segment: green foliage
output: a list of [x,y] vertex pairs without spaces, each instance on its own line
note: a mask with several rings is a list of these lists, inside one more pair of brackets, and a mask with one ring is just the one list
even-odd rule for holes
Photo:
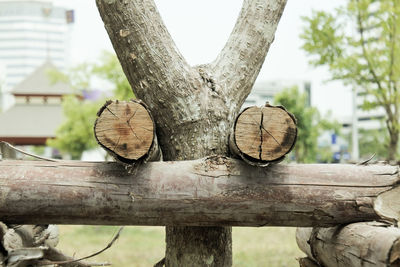
[[63,109],[65,120],[57,130],[55,139],[50,139],[47,141],[47,145],[58,149],[62,152],[71,154],[72,159],[80,159],[83,151],[94,148],[97,144],[95,138],[94,139],[93,127],[96,117],[96,113],[102,105],[103,101],[99,103],[86,101],[81,100],[75,96],[65,96],[63,102]]
[[368,158],[374,154],[375,154],[374,159],[382,159],[386,158],[388,149],[387,145],[388,141],[388,137],[387,132],[380,129],[373,130],[369,130],[359,129],[359,150],[361,158]]
[[[365,97],[362,109],[371,110],[381,107],[385,110],[387,119],[386,126],[389,137],[387,144],[388,150],[387,159],[394,159],[400,131],[400,91],[398,91],[400,74],[400,6],[394,0],[349,0],[346,8],[339,8],[332,14],[320,11],[315,11],[310,18],[303,18],[306,24],[301,37],[304,41],[303,48],[313,58],[309,61],[315,66],[328,66],[332,79],[341,80],[346,84],[351,85]],[[394,145],[388,147],[389,143]]]
[[124,100],[128,100],[134,98],[133,93],[128,81],[125,76],[123,72],[122,68],[115,54],[105,51],[104,51],[102,55],[99,63],[94,65],[93,74],[97,75],[100,78],[109,82],[113,85],[113,91],[115,99]]
[[277,94],[274,99],[274,103],[284,106],[287,110],[295,115],[297,122],[298,132],[298,136],[296,144],[294,148],[294,154],[297,162],[307,162],[305,163],[315,162],[317,158],[317,139],[323,130],[333,130],[338,134],[340,127],[338,123],[332,122],[326,119],[321,119],[318,111],[316,108],[307,106],[307,93],[300,93],[297,87],[293,87],[284,90]]
[[67,74],[54,69],[48,70],[48,74],[52,83],[62,82],[70,85],[74,89],[78,92],[87,89],[91,88],[91,79],[94,72],[94,68],[93,64],[87,63],[82,63],[74,67],[69,70]]
[[[63,109],[65,120],[57,130],[55,139],[48,140],[47,145],[59,149],[61,152],[70,154],[73,159],[80,159],[83,152],[97,147],[97,143],[94,136],[93,128],[97,112],[105,100],[101,99],[96,102],[86,100],[84,101],[79,99],[75,96],[69,96],[64,98],[63,105]],[[71,69],[68,74],[53,71],[49,74],[53,82],[61,81],[70,84],[76,91],[78,95],[84,90],[89,90],[94,79],[99,79],[104,83],[111,84],[113,90],[114,98],[123,100],[133,98],[134,96],[127,80],[115,55],[104,51],[102,56],[97,64],[91,63],[83,63]]]

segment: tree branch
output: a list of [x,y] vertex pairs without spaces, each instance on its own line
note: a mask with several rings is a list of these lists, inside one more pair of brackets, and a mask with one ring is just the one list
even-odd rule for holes
[[[148,104],[151,110],[155,105],[155,101],[159,99],[165,100],[177,94],[179,95],[188,86],[181,86],[187,80],[188,74],[192,70],[178,50],[164,24],[153,0],[133,1],[111,0],[96,0],[97,6],[105,26],[117,55],[134,93]],[[169,89],[174,87],[174,92]]]
[[[360,8],[358,8],[357,19],[360,35],[360,42],[362,49],[363,54],[365,59],[366,59],[369,71],[373,77],[374,78],[374,82],[377,84],[378,88],[382,93],[381,95],[383,99],[381,100],[380,101],[379,96],[377,93],[376,96],[380,102],[385,103],[385,107],[388,103],[388,102],[381,83],[380,79],[376,73],[371,61],[371,60],[367,51],[365,39],[364,34],[364,27],[363,27],[361,15]],[[356,1],[359,2],[359,0]]]
[[220,85],[228,90],[237,103],[242,103],[250,92],[264,61],[270,46],[274,39],[276,29],[287,1],[285,0],[257,0],[255,1],[245,0],[237,22],[225,46],[216,59],[210,66]]

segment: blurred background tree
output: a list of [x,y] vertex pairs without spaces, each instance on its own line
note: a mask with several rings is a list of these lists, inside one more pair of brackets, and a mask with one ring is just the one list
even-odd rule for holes
[[304,42],[303,48],[308,54],[313,56],[311,63],[315,66],[327,66],[333,80],[340,80],[356,89],[364,96],[364,102],[362,108],[366,110],[372,110],[380,107],[384,109],[386,116],[386,127],[388,139],[385,145],[387,150],[386,156],[387,160],[394,160],[398,152],[400,125],[399,119],[400,105],[399,79],[400,75],[400,6],[398,0],[349,0],[346,7],[338,8],[335,13],[331,14],[321,11],[314,11],[310,18],[302,18],[306,23],[301,37]]
[[47,145],[56,148],[62,152],[67,153],[75,160],[79,160],[84,151],[95,148],[97,144],[93,134],[93,127],[97,112],[103,103],[103,101],[99,102],[94,102],[86,100],[83,100],[74,95],[64,97],[62,106],[63,105],[64,120],[63,122],[56,131],[56,139],[48,139]]
[[70,155],[72,159],[80,159],[83,152],[97,147],[97,143],[94,136],[93,127],[96,117],[96,113],[104,103],[107,94],[101,96],[94,99],[85,99],[84,95],[91,93],[93,82],[97,79],[96,83],[106,84],[111,87],[111,98],[122,100],[128,100],[134,97],[130,86],[123,72],[116,55],[110,52],[104,52],[97,63],[83,63],[71,69],[68,73],[54,72],[48,73],[53,81],[62,81],[70,84],[76,93],[72,95],[63,98],[63,106],[64,120],[56,132],[56,138],[47,140],[47,145],[57,149],[61,152]]
[[[309,163],[316,162],[317,158],[318,138],[324,130],[332,130],[338,135],[341,126],[337,122],[327,119],[322,119],[317,109],[308,105],[308,93],[301,93],[296,86],[291,88],[288,88],[275,95],[274,99],[274,103],[285,107],[289,111],[295,115],[297,121],[298,133],[296,144],[293,151],[296,162]],[[324,161],[329,161],[328,157],[332,158],[332,152],[324,151],[323,155],[318,155],[324,158]]]
[[98,63],[94,64],[92,73],[97,77],[105,81],[109,82],[112,86],[113,98],[120,100],[128,100],[134,98],[133,92],[118,60],[115,54],[108,51],[103,51],[103,52]]

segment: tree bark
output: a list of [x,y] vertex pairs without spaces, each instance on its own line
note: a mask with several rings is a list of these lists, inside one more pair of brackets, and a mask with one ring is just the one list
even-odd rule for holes
[[[152,162],[138,166],[130,172],[117,163],[96,163],[67,161],[55,162],[0,161],[0,219],[7,223],[24,224],[42,224],[53,223],[60,224],[141,225],[186,226],[290,226],[332,226],[337,224],[384,219],[398,221],[400,208],[398,199],[400,180],[397,167],[387,166],[370,166],[310,164],[274,165],[263,168],[250,166],[242,161],[219,157],[212,157],[204,159],[191,161],[163,162]],[[213,237],[217,228],[207,228]],[[216,251],[211,241],[206,249]],[[198,233],[201,240],[208,237]],[[221,262],[217,256],[213,256],[215,261]],[[210,259],[209,253],[203,259]],[[171,231],[175,231],[173,227],[168,227]]]
[[400,266],[400,229],[383,223],[372,222],[366,223],[356,223],[344,226],[339,226],[331,228],[298,228],[296,235],[297,242],[301,250],[321,266],[334,267],[340,267],[344,266],[351,267],[367,267]]
[[296,121],[293,115],[288,112],[281,106],[272,106],[267,103],[264,108],[255,106],[247,108],[240,113],[235,122],[230,138],[230,146],[231,152],[239,156],[249,164],[257,166],[265,166],[272,162],[280,162],[292,149],[296,141],[297,133]]
[[316,262],[311,259],[307,257],[306,258],[302,258],[298,259],[299,263],[299,266],[302,267],[320,267]]
[[[239,18],[225,47],[215,61],[210,64],[190,67],[177,49],[161,19],[153,0],[133,1],[111,0],[96,0],[99,11],[123,69],[136,96],[141,99],[148,105],[156,124],[158,140],[165,160],[188,160],[201,158],[210,155],[229,155],[228,142],[229,132],[244,100],[250,92],[273,39],[276,28],[287,0],[245,0]],[[209,229],[171,228],[167,233],[167,248],[166,263],[171,266],[204,266],[204,259],[214,259],[209,266],[219,266],[215,263],[223,262],[230,266],[228,258],[231,254],[231,229],[219,228],[219,239],[215,237],[216,228]],[[211,253],[210,246],[216,248]],[[193,238],[198,235],[205,238]],[[170,238],[170,234],[178,236]]]
[[127,164],[131,164],[137,162],[145,162],[149,160],[160,160],[160,153],[155,132],[155,125],[151,115],[146,106],[143,102],[135,100],[127,101],[116,101],[107,101],[103,107],[98,112],[94,128],[95,137],[99,144],[112,156],[117,160]]

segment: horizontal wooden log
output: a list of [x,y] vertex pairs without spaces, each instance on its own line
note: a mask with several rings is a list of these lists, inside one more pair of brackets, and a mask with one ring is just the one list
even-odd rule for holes
[[356,223],[344,226],[340,226],[329,228],[297,228],[296,239],[300,249],[321,266],[334,267],[389,267],[400,266],[400,229],[389,225],[385,223],[372,222],[366,223]]
[[272,162],[280,162],[294,147],[297,137],[297,129],[295,117],[282,106],[272,106],[268,103],[263,107],[252,106],[245,109],[237,116],[231,133],[229,142],[230,150],[234,155],[238,156],[251,165],[258,166],[266,166]]
[[[139,225],[221,226],[325,226],[362,221],[378,220],[382,218],[373,203],[379,201],[379,208],[387,207],[392,199],[380,197],[395,192],[398,200],[399,177],[398,167],[377,165],[371,166],[311,164],[275,165],[264,168],[250,166],[241,161],[222,157],[211,157],[192,161],[164,162],[153,162],[138,166],[129,172],[122,166],[115,162],[97,163],[66,161],[55,162],[35,161],[0,161],[0,220],[7,223],[30,224],[45,224],[49,223],[66,224]],[[384,216],[388,219],[398,219],[398,210],[392,209],[392,213],[386,212]]]

